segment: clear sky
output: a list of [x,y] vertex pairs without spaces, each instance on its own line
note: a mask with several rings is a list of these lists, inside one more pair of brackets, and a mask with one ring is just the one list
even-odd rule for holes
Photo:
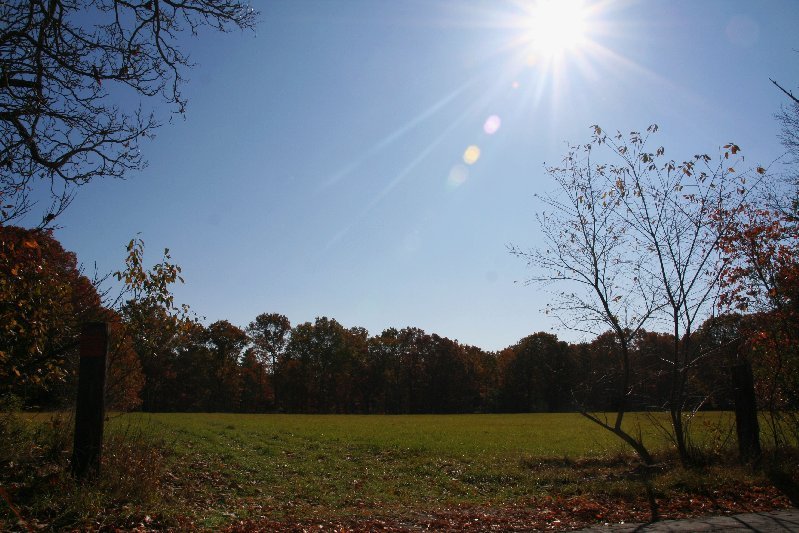
[[658,142],[678,161],[699,153],[715,154],[729,140],[741,145],[750,163],[769,163],[782,152],[773,115],[786,100],[768,81],[771,76],[791,88],[799,87],[799,2],[795,0],[744,1],[733,0],[583,1],[584,12],[539,24],[537,2],[405,0],[387,3],[370,0],[254,1],[262,15],[257,34],[204,35],[185,44],[197,66],[189,74],[187,115],[159,129],[155,140],[143,145],[149,167],[123,181],[97,181],[83,188],[62,218],[56,235],[90,270],[111,271],[122,268],[127,241],[139,231],[146,244],[146,259],[152,262],[169,246],[187,281],[174,292],[209,322],[223,318],[243,327],[261,312],[283,312],[294,325],[321,316],[333,317],[347,327],[364,326],[373,335],[388,327],[414,326],[487,349],[501,349],[536,331],[551,331],[568,340],[578,339],[541,312],[549,296],[542,288],[523,284],[530,271],[506,250],[509,243],[531,248],[540,243],[535,213],[543,208],[532,195],[553,189],[543,164],[559,162],[568,142],[587,142],[592,124],[625,132],[660,125]]

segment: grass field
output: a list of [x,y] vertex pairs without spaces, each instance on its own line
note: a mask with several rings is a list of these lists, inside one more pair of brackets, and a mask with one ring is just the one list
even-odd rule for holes
[[[107,513],[106,522],[157,527],[204,528],[278,529],[318,523],[329,530],[344,526],[359,528],[429,525],[460,529],[467,520],[471,527],[496,523],[503,529],[530,529],[531,524],[563,525],[648,518],[652,500],[664,516],[721,512],[728,507],[754,509],[788,505],[765,473],[732,466],[723,456],[732,454],[729,416],[705,414],[694,423],[704,453],[723,459],[719,465],[687,470],[675,467],[668,440],[642,415],[629,417],[630,428],[641,421],[646,442],[664,463],[653,469],[643,469],[614,436],[576,414],[373,416],[315,415],[136,414],[111,418],[108,425],[104,470],[97,496],[89,488],[64,489],[65,479],[35,486],[41,493],[21,505],[30,515],[55,517],[65,525],[85,524],[100,507]],[[58,503],[57,492],[72,494],[72,504]]]

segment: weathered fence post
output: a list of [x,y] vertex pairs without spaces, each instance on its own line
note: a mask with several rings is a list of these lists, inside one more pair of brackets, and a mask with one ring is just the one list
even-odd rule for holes
[[107,323],[87,323],[82,329],[79,343],[80,359],[77,402],[76,406],[74,444],[72,460],[72,473],[77,477],[85,477],[89,474],[99,474],[102,448],[104,417],[104,397],[108,343],[108,330]]
[[759,428],[756,397],[754,387],[753,373],[751,365],[747,359],[743,358],[731,367],[738,443],[740,460],[745,463],[760,458],[761,450],[759,438]]

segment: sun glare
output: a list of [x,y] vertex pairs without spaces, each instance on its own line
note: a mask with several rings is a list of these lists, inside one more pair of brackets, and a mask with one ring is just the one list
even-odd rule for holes
[[579,47],[585,38],[585,27],[586,9],[582,0],[537,0],[530,13],[529,26],[529,39],[534,51],[545,56],[553,56]]

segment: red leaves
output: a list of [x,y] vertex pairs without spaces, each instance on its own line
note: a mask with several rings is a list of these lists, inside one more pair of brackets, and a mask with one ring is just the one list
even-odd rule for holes
[[757,313],[749,317],[746,346],[756,356],[755,361],[760,369],[758,384],[761,399],[770,410],[779,410],[794,404],[799,395],[799,387],[791,376],[795,375],[799,340],[795,334],[799,318],[799,229],[795,216],[768,209],[759,209],[744,205],[734,211],[721,213],[716,222],[724,232],[719,243],[722,259],[728,266],[721,271],[719,306],[723,309]]
[[794,223],[782,214],[768,210],[742,207],[734,212],[724,213],[718,217],[720,225],[728,225],[719,242],[719,248],[729,266],[722,273],[723,291],[720,302],[722,306],[740,309],[775,309],[783,306],[781,299],[786,297],[793,285],[799,288],[799,273],[796,266],[799,261],[799,249],[797,241],[793,236],[795,232]]

